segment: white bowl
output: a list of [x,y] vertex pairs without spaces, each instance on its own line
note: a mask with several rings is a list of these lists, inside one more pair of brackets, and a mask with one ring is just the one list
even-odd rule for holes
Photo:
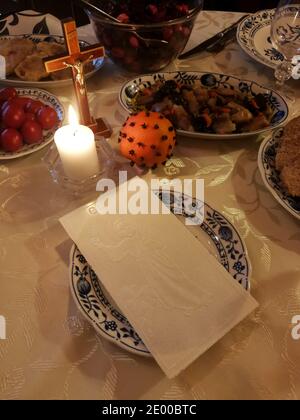
[[119,99],[120,103],[127,111],[131,112],[135,110],[132,104],[132,100],[137,93],[147,87],[160,80],[174,80],[179,83],[193,85],[197,80],[205,87],[215,88],[216,87],[223,87],[232,88],[241,92],[248,92],[253,95],[261,93],[266,97],[268,103],[273,111],[273,114],[270,126],[254,131],[245,133],[225,134],[215,134],[177,130],[178,135],[187,137],[210,140],[228,140],[243,139],[259,135],[268,131],[275,129],[284,123],[288,117],[289,113],[288,106],[285,100],[279,93],[252,81],[242,79],[232,76],[217,73],[197,72],[163,72],[154,74],[138,76],[124,84],[120,92]]

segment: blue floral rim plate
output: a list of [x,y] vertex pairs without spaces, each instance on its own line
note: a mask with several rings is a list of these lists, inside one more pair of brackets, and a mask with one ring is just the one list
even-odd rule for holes
[[[2,39],[12,38],[16,36],[21,37],[28,37],[36,42],[44,40],[51,40],[63,44],[64,40],[62,32],[61,21],[53,15],[38,12],[31,10],[26,10],[21,12],[13,13],[7,16],[0,17],[0,43]],[[37,82],[25,82],[18,79],[9,77],[8,79],[0,80],[0,84],[8,86],[24,86],[39,87],[43,89],[50,88],[61,87],[67,85],[72,84],[72,79],[60,80],[45,80]],[[104,62],[104,58],[100,58],[93,61],[91,70],[86,75],[87,79],[96,73],[102,66]],[[90,45],[88,42],[80,41],[81,47]]]
[[60,20],[51,14],[47,14],[39,12],[32,10],[26,10],[6,15],[5,13],[0,16],[0,36],[27,34],[44,34],[57,33],[63,36]]
[[[52,80],[48,79],[37,81],[25,81],[20,79],[16,76],[10,76],[6,79],[0,79],[0,84],[6,86],[11,86],[16,87],[27,86],[43,88],[56,88],[66,86],[72,84],[73,82],[72,78],[65,79],[61,80]],[[10,39],[23,38],[32,40],[35,44],[43,41],[48,42],[54,42],[61,45],[65,45],[65,41],[64,37],[56,35],[25,34],[23,35],[12,35],[0,36],[0,44],[1,40]],[[86,77],[87,79],[91,77],[103,66],[104,62],[104,58],[98,58],[90,62],[91,70],[86,73]],[[88,42],[80,40],[79,42],[81,49],[90,45]]]
[[41,143],[34,144],[28,145],[24,145],[21,149],[16,152],[5,152],[0,147],[0,160],[6,160],[13,159],[25,156],[38,151],[45,147],[53,141],[55,131],[60,127],[64,119],[64,115],[65,115],[63,106],[60,102],[57,97],[50,93],[46,91],[40,89],[34,88],[17,88],[17,93],[22,96],[26,96],[39,101],[54,108],[57,113],[59,121],[57,125],[53,129],[49,130],[43,132],[43,139]]
[[[99,334],[122,348],[139,355],[152,356],[148,350],[126,318],[119,310],[103,287],[99,279],[75,244],[70,253],[70,284],[73,297],[79,310],[83,315],[94,327]],[[232,275],[233,281],[239,282],[245,290],[250,290],[251,267],[244,242],[232,224],[221,214],[207,204],[178,192],[171,194],[157,191],[156,193],[164,203],[175,213],[190,206],[204,214],[204,221],[201,226],[188,227],[196,238],[201,241],[220,262],[227,271]],[[192,217],[185,212],[184,216],[178,216],[183,223],[186,217]]]
[[287,191],[282,184],[279,173],[276,169],[275,160],[277,152],[283,133],[283,129],[279,129],[272,134],[272,136],[267,137],[261,145],[258,156],[258,166],[263,180],[266,186],[278,203],[286,209],[291,214],[299,220],[300,220],[300,198],[292,197]]
[[275,49],[272,43],[270,34],[271,28],[271,22],[275,13],[275,9],[273,9],[260,11],[247,17],[240,23],[237,32],[237,40],[241,48],[253,59],[271,68],[276,68],[283,60],[283,55]]
[[134,105],[134,98],[139,91],[150,86],[157,81],[162,80],[174,80],[180,84],[186,84],[193,85],[196,81],[201,83],[203,87],[213,88],[224,87],[236,90],[243,93],[256,94],[263,94],[267,101],[273,112],[272,118],[270,126],[263,129],[245,133],[227,134],[215,134],[177,130],[177,133],[182,136],[201,139],[214,140],[231,140],[247,138],[259,135],[278,127],[286,120],[289,114],[288,106],[285,100],[279,93],[274,91],[255,82],[228,75],[216,73],[198,72],[163,72],[140,76],[125,83],[121,89],[119,96],[119,100],[121,104],[128,112],[137,111]]

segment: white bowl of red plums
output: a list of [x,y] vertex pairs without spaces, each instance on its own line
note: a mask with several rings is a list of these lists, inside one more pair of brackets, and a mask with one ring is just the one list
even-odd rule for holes
[[26,146],[41,144],[45,139],[49,139],[56,129],[61,125],[62,113],[62,109],[54,97],[46,92],[36,89],[16,89],[12,87],[0,88],[0,151],[8,153],[16,153]]

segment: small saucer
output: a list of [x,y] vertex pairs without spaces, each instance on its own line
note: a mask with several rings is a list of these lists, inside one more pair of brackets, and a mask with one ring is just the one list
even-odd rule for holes
[[42,160],[46,164],[54,182],[58,184],[70,193],[76,196],[91,192],[92,190],[96,191],[96,186],[99,180],[105,178],[110,178],[115,165],[115,153],[105,138],[101,136],[96,135],[95,139],[97,152],[101,170],[96,174],[81,180],[75,180],[70,178],[65,174],[61,160],[55,144],[53,144]]

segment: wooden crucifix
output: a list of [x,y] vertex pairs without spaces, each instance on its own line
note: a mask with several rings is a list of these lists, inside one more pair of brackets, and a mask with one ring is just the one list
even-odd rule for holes
[[99,134],[108,137],[111,135],[111,130],[101,118],[95,119],[91,116],[89,108],[87,93],[84,74],[84,64],[97,58],[104,57],[105,54],[104,47],[98,44],[80,49],[75,21],[71,17],[62,21],[62,25],[67,48],[67,53],[44,59],[44,64],[47,72],[49,73],[68,68],[71,68],[72,72],[73,80],[80,118],[80,123],[91,128],[95,134]]

